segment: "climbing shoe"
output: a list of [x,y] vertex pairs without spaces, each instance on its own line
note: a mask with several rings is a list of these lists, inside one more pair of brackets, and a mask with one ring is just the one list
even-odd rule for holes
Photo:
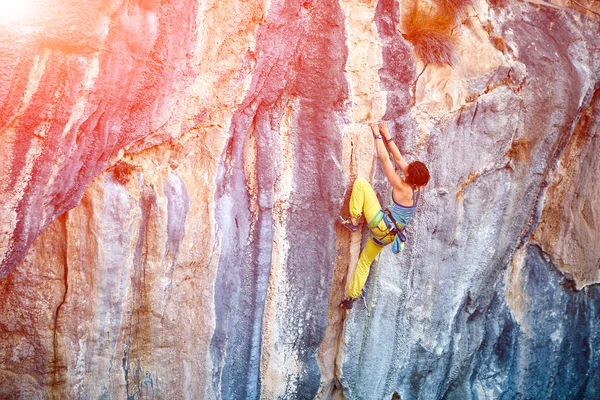
[[358,226],[353,224],[350,218],[346,219],[345,219],[340,216],[337,217],[337,222],[339,223],[352,232],[356,232],[358,230]]
[[353,305],[353,304],[356,299],[350,297],[346,297],[339,305],[339,307],[345,309],[352,309]]

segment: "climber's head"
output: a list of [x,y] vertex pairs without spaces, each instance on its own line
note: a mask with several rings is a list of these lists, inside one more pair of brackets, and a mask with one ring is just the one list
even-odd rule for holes
[[427,184],[430,178],[429,172],[425,164],[419,161],[414,161],[407,166],[406,173],[406,182],[412,185],[419,186],[423,186]]

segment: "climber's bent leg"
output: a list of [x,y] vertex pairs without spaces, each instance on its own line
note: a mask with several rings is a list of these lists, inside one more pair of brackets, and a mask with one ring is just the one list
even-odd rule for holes
[[352,298],[358,298],[365,284],[369,274],[371,264],[384,247],[377,246],[370,236],[365,246],[361,253],[355,270],[352,275],[348,289],[348,295]]
[[349,210],[351,217],[358,219],[363,215],[368,224],[382,208],[375,192],[369,182],[363,178],[358,178],[354,183],[349,204]]

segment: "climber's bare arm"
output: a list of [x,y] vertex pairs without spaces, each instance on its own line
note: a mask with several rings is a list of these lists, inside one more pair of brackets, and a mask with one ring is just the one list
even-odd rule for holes
[[403,157],[394,141],[390,141],[391,137],[386,123],[382,121],[379,125],[380,131],[384,139],[388,143],[388,147],[391,152],[393,157],[395,161],[405,174],[408,164]]
[[394,189],[398,190],[403,191],[406,184],[401,177],[397,174],[391,161],[388,152],[384,143],[383,139],[374,138],[381,133],[377,124],[371,124],[370,126],[373,134],[377,153],[379,159],[382,164],[385,173],[388,180]]

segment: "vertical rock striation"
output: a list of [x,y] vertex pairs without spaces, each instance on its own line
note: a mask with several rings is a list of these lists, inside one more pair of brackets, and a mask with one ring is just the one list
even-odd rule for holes
[[[343,172],[336,161],[340,151],[338,127],[346,91],[341,68],[345,60],[344,36],[339,5],[335,2],[303,2],[285,1],[271,6],[269,15],[257,33],[257,63],[248,93],[232,119],[231,133],[217,182],[216,214],[221,233],[221,254],[215,292],[216,330],[210,347],[218,365],[214,385],[221,388],[221,398],[258,398],[262,391],[268,397],[285,397],[312,398],[316,394],[320,373],[314,356],[326,324],[324,307],[332,274],[335,232],[331,222],[336,212],[336,199],[343,190]],[[280,255],[276,273],[271,274],[274,240],[289,242],[287,248]],[[275,208],[276,197],[288,180],[293,187],[285,199],[285,209]],[[275,237],[275,219],[286,235]],[[288,145],[292,153],[288,160],[281,159]],[[265,314],[271,327],[264,333],[263,322]],[[262,358],[263,340],[271,345]],[[267,295],[279,299],[266,303]],[[261,387],[261,370],[266,383]],[[269,279],[283,280],[269,285]],[[284,115],[288,126],[281,126]]]
[[10,68],[0,90],[3,100],[0,110],[1,145],[6,151],[1,163],[3,203],[0,216],[2,231],[0,253],[0,277],[4,278],[21,259],[35,238],[56,218],[79,203],[86,186],[109,165],[109,161],[125,149],[135,151],[180,136],[181,110],[177,103],[185,94],[191,80],[192,65],[187,54],[195,38],[194,2],[164,3],[150,1],[137,3],[93,1],[85,4],[49,1],[40,3],[37,18],[21,22],[28,25],[15,28],[1,26],[9,35],[2,35],[2,63]]
[[[403,35],[404,18],[414,1],[297,0],[85,2],[41,0],[28,20],[0,22],[0,278],[0,398],[388,399],[502,399],[525,398],[596,399],[600,394],[600,288],[598,160],[600,105],[600,9],[591,1],[468,1],[452,32],[453,66],[429,64]],[[367,300],[374,299],[369,313],[361,302],[348,314],[337,307],[367,232],[348,233],[332,223],[338,213],[346,214],[349,190],[355,177],[368,177],[383,197],[388,195],[385,177],[374,156],[368,121],[389,120],[395,139],[409,160],[422,159],[433,174],[408,233],[409,244],[399,257],[385,248],[366,285]]]

